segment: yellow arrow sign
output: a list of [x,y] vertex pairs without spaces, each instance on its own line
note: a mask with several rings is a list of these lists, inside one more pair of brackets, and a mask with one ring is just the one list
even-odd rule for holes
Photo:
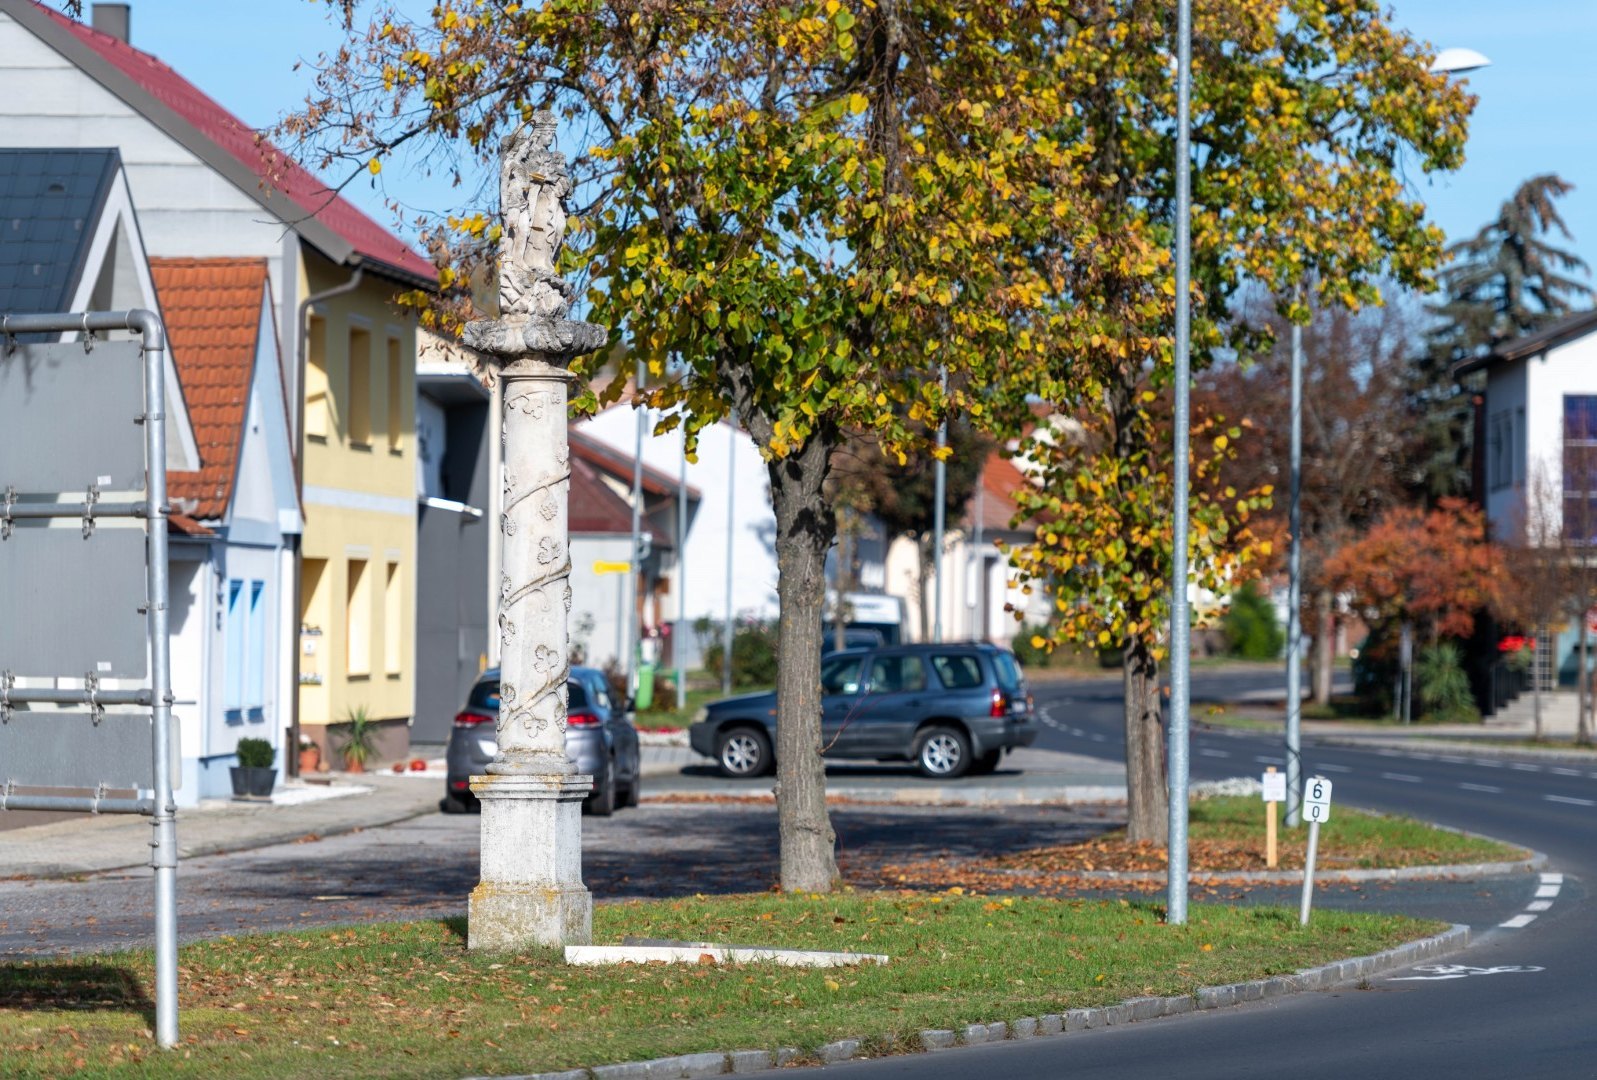
[[631,569],[631,564],[625,561],[619,562],[595,561],[592,567],[594,573],[602,575],[609,573],[628,573]]

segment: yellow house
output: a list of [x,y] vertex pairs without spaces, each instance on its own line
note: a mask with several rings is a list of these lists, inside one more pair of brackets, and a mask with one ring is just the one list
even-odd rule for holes
[[334,292],[350,280],[348,271],[301,245],[301,304],[306,308],[303,422],[303,498],[306,516],[300,588],[300,727],[337,764],[348,730],[335,728],[329,741],[328,725],[345,725],[360,715],[380,724],[373,749],[380,758],[399,756],[408,748],[408,724],[415,708],[414,653],[416,561],[415,322],[394,309],[394,283],[377,276],[364,276],[351,291]]

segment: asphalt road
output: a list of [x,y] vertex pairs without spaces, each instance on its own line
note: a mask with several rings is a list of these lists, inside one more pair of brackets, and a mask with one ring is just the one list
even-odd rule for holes
[[[1336,802],[1414,815],[1535,848],[1549,855],[1548,873],[1525,880],[1509,911],[1470,908],[1450,894],[1418,911],[1390,893],[1393,908],[1472,924],[1475,944],[1447,961],[1453,968],[1397,971],[1361,987],[1298,995],[1231,1009],[1045,1039],[1005,1043],[814,1070],[842,1078],[918,1078],[1112,1076],[1117,1080],[1257,1077],[1506,1077],[1597,1077],[1597,1025],[1592,1024],[1592,971],[1597,968],[1597,936],[1591,932],[1592,903],[1586,886],[1597,873],[1597,763],[1472,756],[1466,753],[1353,748],[1310,742],[1303,749],[1305,775],[1322,774],[1334,782]],[[1046,686],[1037,695],[1049,718],[1041,746],[1113,759],[1123,754],[1118,684],[1108,682]],[[1253,773],[1285,761],[1281,738],[1200,728],[1192,737],[1192,775],[1198,780]],[[1232,675],[1195,679],[1194,697],[1225,696],[1271,682],[1268,676]]]

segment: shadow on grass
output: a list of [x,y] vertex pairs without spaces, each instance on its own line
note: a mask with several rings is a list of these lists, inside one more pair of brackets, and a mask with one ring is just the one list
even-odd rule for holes
[[75,962],[24,961],[0,965],[0,1010],[44,1011],[130,1010],[139,1013],[152,1027],[155,1021],[153,1002],[142,980],[129,970],[95,962]]
[[458,944],[462,947],[466,947],[468,943],[468,919],[462,915],[455,917],[449,917],[439,920],[440,924],[452,935],[458,940]]

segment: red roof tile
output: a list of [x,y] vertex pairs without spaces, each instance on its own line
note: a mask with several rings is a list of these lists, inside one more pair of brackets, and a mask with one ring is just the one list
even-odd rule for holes
[[40,4],[36,5],[71,35],[188,123],[259,179],[263,190],[251,193],[259,198],[268,190],[280,193],[351,246],[359,255],[428,282],[436,282],[436,270],[432,263],[331,189],[156,57]]
[[[600,476],[598,470],[576,453],[570,459],[571,473],[568,528],[571,534],[610,534],[631,535],[631,504],[608,487]],[[662,543],[663,539],[644,518],[642,524],[644,531],[650,534],[656,543]]]
[[188,408],[201,461],[199,472],[168,472],[169,498],[195,502],[189,516],[204,522],[222,519],[231,500],[261,325],[263,297],[268,289],[265,259],[150,259],[150,267],[164,318],[169,345]]

